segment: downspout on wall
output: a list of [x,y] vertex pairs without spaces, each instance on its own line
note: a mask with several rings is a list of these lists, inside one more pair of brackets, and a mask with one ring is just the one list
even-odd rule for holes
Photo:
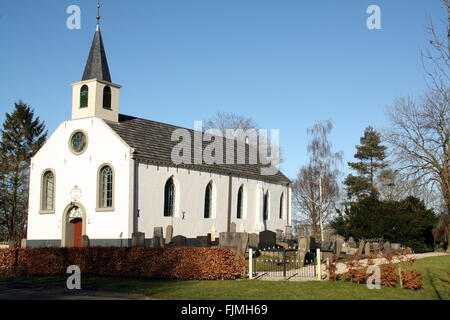
[[132,222],[132,232],[134,233],[138,232],[138,228],[139,206],[138,200],[139,200],[139,167],[139,163],[136,157],[138,153],[134,150],[132,154],[133,164],[133,193],[132,197],[133,201],[133,207],[132,211],[133,215]]
[[233,175],[229,174],[229,180],[228,201],[228,205],[227,224],[227,232],[230,232],[231,228],[231,223],[232,207],[231,209],[232,203],[232,176]]

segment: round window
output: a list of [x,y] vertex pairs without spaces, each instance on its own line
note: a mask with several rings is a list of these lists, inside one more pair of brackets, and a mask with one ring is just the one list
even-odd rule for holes
[[69,142],[71,151],[76,154],[80,154],[84,152],[87,146],[88,141],[87,138],[86,134],[80,131],[75,131],[77,132],[73,133],[71,137]]

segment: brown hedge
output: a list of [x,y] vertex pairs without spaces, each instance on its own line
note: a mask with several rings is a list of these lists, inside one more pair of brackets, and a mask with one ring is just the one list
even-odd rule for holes
[[88,275],[129,277],[153,279],[200,280],[229,279],[235,279],[243,277],[244,267],[244,260],[236,258],[231,250],[226,248],[190,248],[186,247],[168,248],[116,248],[93,247],[89,248],[44,248],[4,249],[0,250],[0,275],[7,276],[50,276],[66,274],[67,266],[76,265],[80,267],[82,274]]

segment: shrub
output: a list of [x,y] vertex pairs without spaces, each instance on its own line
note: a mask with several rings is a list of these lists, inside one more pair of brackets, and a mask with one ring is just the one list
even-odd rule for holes
[[334,281],[338,280],[340,276],[337,272],[337,265],[338,257],[339,256],[335,255],[333,257],[333,262],[330,262],[326,267],[327,273],[328,271],[328,276],[330,281]]
[[381,285],[389,287],[396,287],[397,283],[397,274],[396,267],[391,264],[381,265]]
[[115,276],[156,279],[200,280],[219,279],[235,279],[243,276],[244,268],[244,260],[236,258],[231,250],[226,248],[189,248],[185,247],[169,248],[114,248],[93,247],[89,248],[43,248],[9,249],[0,250],[0,275],[11,276],[49,276],[65,274],[68,265],[75,265],[79,266],[83,274],[99,276]]

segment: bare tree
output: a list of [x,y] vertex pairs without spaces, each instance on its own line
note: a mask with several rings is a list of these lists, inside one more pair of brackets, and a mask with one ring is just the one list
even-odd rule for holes
[[[217,134],[229,139],[246,140],[247,136],[245,134],[249,129],[259,130],[260,128],[252,118],[247,117],[233,113],[217,112],[211,119],[204,121],[203,129],[205,132],[209,130],[218,130]],[[283,159],[280,146],[276,144],[272,144],[268,137],[258,136],[254,143],[254,147],[265,148],[267,149],[270,157],[274,157],[275,162],[281,165]],[[234,130],[242,130],[239,135],[230,134],[229,129]],[[252,144],[251,140],[249,144]]]
[[[386,133],[386,138],[395,149],[395,155],[399,165],[399,169],[406,173],[409,181],[414,181],[416,185],[440,192],[445,208],[446,214],[450,215],[450,77],[450,0],[443,0],[442,4],[446,11],[445,32],[439,32],[431,19],[429,19],[427,31],[430,35],[429,46],[422,55],[422,59],[427,81],[428,89],[422,98],[416,99],[412,97],[404,97],[396,100],[393,107],[388,111],[392,126]],[[446,226],[447,232],[450,232],[450,227]]]
[[386,133],[386,139],[394,148],[394,153],[399,165],[399,169],[407,173],[410,180],[414,180],[417,186],[428,186],[432,188],[437,187],[440,191],[446,205],[447,212],[450,212],[450,107],[450,88],[447,84],[446,88],[440,88],[436,90],[429,90],[425,96],[419,101],[411,97],[398,98],[388,113],[392,126]]
[[335,153],[331,151],[332,146],[327,137],[331,131],[333,126],[331,121],[317,122],[307,133],[312,137],[308,146],[309,159],[309,163],[300,169],[296,179],[293,181],[292,188],[294,207],[296,211],[298,221],[310,225],[314,235],[320,235],[321,241],[324,241],[324,224],[330,217],[335,210],[336,204],[339,198],[340,191],[337,180],[340,173],[339,168],[342,161],[342,152]]
[[[258,129],[258,125],[254,121],[253,119],[240,115],[234,113],[230,113],[218,112],[210,119],[205,121],[204,126],[204,131],[211,129],[218,129],[225,138],[226,136],[227,129],[241,129],[244,131],[251,129]],[[229,138],[234,138],[232,137],[226,137]]]

